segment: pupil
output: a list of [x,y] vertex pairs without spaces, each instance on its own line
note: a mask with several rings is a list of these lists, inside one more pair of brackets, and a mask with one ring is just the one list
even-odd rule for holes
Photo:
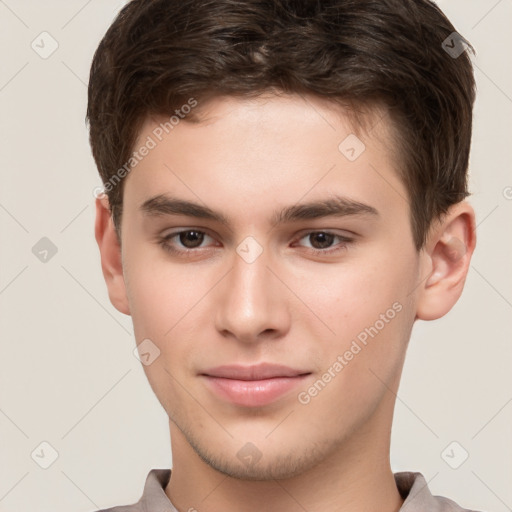
[[[324,248],[330,246],[333,240],[334,236],[333,234],[325,233],[318,233],[310,235],[312,238],[312,240],[316,239],[320,241],[320,244],[316,244],[312,242],[313,247],[317,248]],[[320,245],[320,247],[315,246]]]
[[200,246],[203,240],[204,236],[203,234],[197,231],[187,231],[180,234],[180,242],[185,246],[189,248]]

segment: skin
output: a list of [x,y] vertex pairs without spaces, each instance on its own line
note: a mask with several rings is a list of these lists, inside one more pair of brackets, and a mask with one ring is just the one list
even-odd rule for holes
[[[183,120],[126,176],[120,247],[105,197],[97,199],[96,237],[101,253],[102,267],[112,305],[132,318],[137,345],[148,337],[160,350],[160,356],[144,369],[155,393],[169,417],[173,462],[172,476],[165,492],[179,511],[338,511],[397,511],[402,504],[389,463],[390,432],[395,399],[411,329],[416,319],[433,320],[446,314],[460,297],[475,244],[473,208],[465,201],[453,206],[443,219],[434,223],[422,251],[414,249],[406,190],[397,173],[387,118],[370,124],[374,129],[358,132],[341,109],[318,98],[267,95],[254,100],[219,97],[197,108],[203,118],[198,124]],[[234,405],[212,392],[199,375],[205,369],[224,364],[252,365],[262,362],[278,363],[311,372],[302,385],[268,405],[253,408]],[[375,208],[379,214],[332,216],[273,225],[270,218],[276,210],[299,203],[330,198],[336,194]],[[311,387],[349,348],[358,335],[396,304],[402,307],[350,361],[307,404],[298,401],[298,393]],[[145,215],[139,208],[146,200],[163,193],[204,205],[226,217],[226,223],[182,215]],[[356,131],[367,148],[353,163],[337,149],[341,141]],[[164,236],[190,228],[207,234],[195,244],[176,236],[168,242],[182,254],[169,253],[161,244]],[[251,235],[263,251],[251,264],[236,253],[237,246]],[[161,120],[149,118],[141,130],[137,147],[145,141]],[[242,447],[261,457],[251,465],[236,455]],[[320,238],[318,232],[326,231],[352,240]]]

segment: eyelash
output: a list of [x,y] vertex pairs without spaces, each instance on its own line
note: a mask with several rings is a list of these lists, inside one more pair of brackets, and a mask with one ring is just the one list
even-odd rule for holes
[[[316,255],[328,255],[340,252],[346,250],[348,245],[353,242],[353,239],[348,237],[331,232],[327,230],[313,230],[305,233],[299,238],[297,240],[299,241],[313,234],[318,234],[320,233],[334,236],[340,240],[340,244],[335,248],[317,249],[306,247],[304,249],[311,254]],[[186,257],[193,257],[193,253],[204,248],[181,249],[177,249],[170,244],[170,241],[175,238],[184,233],[193,232],[199,233],[203,235],[210,236],[206,233],[198,229],[187,229],[168,234],[164,237],[161,237],[158,243],[165,251],[175,255],[182,255]]]

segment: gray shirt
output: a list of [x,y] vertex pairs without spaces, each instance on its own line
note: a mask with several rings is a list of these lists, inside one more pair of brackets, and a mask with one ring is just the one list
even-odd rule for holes
[[[460,507],[454,502],[446,498],[432,495],[422,474],[415,472],[400,472],[394,474],[397,487],[401,495],[405,500],[399,512],[475,512]],[[165,493],[165,488],[170,479],[171,469],[152,469],[147,477],[142,497],[135,505],[119,506],[98,511],[96,512],[178,512]]]

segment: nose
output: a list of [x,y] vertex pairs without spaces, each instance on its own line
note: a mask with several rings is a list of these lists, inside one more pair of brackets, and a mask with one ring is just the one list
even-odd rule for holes
[[233,265],[231,269],[215,291],[215,317],[217,330],[225,337],[230,337],[244,343],[254,343],[262,340],[275,339],[283,336],[290,328],[289,292],[283,284],[281,280],[276,277],[277,273],[265,250],[253,261],[245,259],[236,252],[233,256]]

